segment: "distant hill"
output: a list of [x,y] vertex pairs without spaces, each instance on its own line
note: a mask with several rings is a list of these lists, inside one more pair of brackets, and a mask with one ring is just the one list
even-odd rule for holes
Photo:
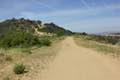
[[39,31],[50,33],[54,33],[60,36],[65,34],[68,35],[72,34],[72,32],[68,30],[64,30],[66,29],[60,27],[53,23],[45,23],[43,29],[42,27]]
[[37,35],[49,35],[47,34],[52,35],[68,35],[72,34],[72,32],[63,28],[62,28],[57,25],[53,23],[44,23],[43,25],[42,21],[38,20],[37,21],[33,20],[26,19],[22,18],[18,19],[12,18],[14,19],[9,19],[4,21],[0,23],[0,33],[3,33],[12,28],[20,28],[27,31],[30,31],[36,34]]

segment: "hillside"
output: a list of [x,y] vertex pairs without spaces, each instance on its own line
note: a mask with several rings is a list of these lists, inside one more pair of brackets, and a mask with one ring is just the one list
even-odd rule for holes
[[0,23],[0,33],[6,32],[6,30],[13,28],[18,28],[18,27],[23,29],[27,31],[31,30],[32,32],[37,34],[40,35],[49,34],[47,33],[57,35],[62,35],[71,34],[72,32],[68,30],[64,30],[66,29],[60,27],[57,25],[53,23],[44,23],[43,25],[42,21],[38,20],[37,21],[33,20],[26,19],[22,18],[18,19],[12,18],[14,19],[9,19],[4,21]]
[[38,21],[26,19],[22,18],[18,19],[13,18],[13,19],[6,20],[0,23],[0,47],[5,48],[16,47],[14,48],[19,47],[25,47],[40,46],[38,47],[42,46],[46,46],[50,45],[51,41],[50,42],[50,37],[52,38],[56,36],[56,37],[59,36],[68,35],[72,34],[72,32],[64,29],[65,28],[62,28],[53,23],[47,23],[43,24],[42,21]]
[[64,30],[66,29],[60,27],[53,23],[45,23],[43,28],[38,31],[40,31],[50,33],[54,33],[58,35],[59,36],[64,35],[64,34],[68,35],[72,34],[72,32],[68,30]]

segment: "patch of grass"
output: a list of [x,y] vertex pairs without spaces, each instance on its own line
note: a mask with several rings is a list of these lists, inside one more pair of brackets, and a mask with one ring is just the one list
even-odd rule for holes
[[25,65],[22,64],[24,63],[17,63],[16,65],[15,63],[13,70],[15,74],[23,74],[25,71]]
[[32,52],[30,48],[26,48],[21,50],[23,51],[21,52],[25,53],[32,54]]
[[0,53],[0,62],[10,61],[14,60],[11,58],[13,57],[9,55],[9,53],[8,55],[6,51],[3,51],[1,48]]
[[5,61],[12,61],[13,60],[12,57],[13,56],[7,55],[5,57]]
[[4,80],[10,80],[9,76],[7,76],[2,79]]
[[78,37],[84,40],[89,40],[96,41],[102,43],[110,44],[114,45],[118,43],[120,41],[120,37],[118,36],[107,36],[93,35],[76,35],[76,37]]
[[[43,68],[47,68],[48,63],[53,60],[54,60],[54,59],[58,52],[61,47],[61,40],[63,40],[63,36],[61,39],[61,37],[57,38],[59,37],[54,37],[50,38],[52,37],[48,38],[47,36],[48,40],[49,38],[51,42],[52,40],[52,45],[49,47],[40,47],[40,48],[36,46],[35,46],[28,48],[13,48],[7,49],[7,51],[2,49],[1,52],[3,56],[4,54],[2,53],[4,53],[12,57],[13,61],[12,59],[12,62],[10,62],[4,65],[0,64],[2,65],[0,67],[2,71],[3,67],[6,67],[10,65],[10,67],[7,68],[7,70],[5,70],[6,68],[4,69],[5,71],[4,73],[0,73],[2,74],[0,79],[2,79],[7,76],[4,75],[8,75],[10,80],[16,80],[16,78],[19,79],[23,78],[22,77],[22,76],[31,78],[32,76],[28,74],[33,74],[40,71],[40,73]],[[21,68],[18,66],[21,65],[21,63],[21,62],[25,64],[22,64],[24,66],[23,68],[25,67],[24,71],[22,68],[22,74],[21,72]],[[33,53],[29,55],[29,52],[31,52]],[[11,71],[11,64],[12,66],[12,73]],[[18,63],[17,65],[13,63]],[[18,73],[19,71],[20,68],[20,73]],[[30,72],[27,71],[31,70],[30,71]],[[34,74],[33,76],[35,76]],[[18,62],[20,62],[20,63],[19,63]]]
[[107,54],[108,54],[108,53],[113,55],[114,56],[120,56],[120,49],[117,47],[112,45],[101,43],[95,41],[89,40],[85,40],[79,37],[75,37],[75,42],[79,45],[87,48],[91,48],[95,50],[103,52]]

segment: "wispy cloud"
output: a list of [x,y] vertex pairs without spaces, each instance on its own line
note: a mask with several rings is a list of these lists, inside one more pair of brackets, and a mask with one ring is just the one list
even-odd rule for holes
[[85,0],[81,0],[82,4],[89,9],[91,9],[91,7],[89,5]]
[[35,3],[38,2],[36,3],[45,8],[47,8],[52,10],[56,10],[56,9],[48,4],[45,4],[44,2],[36,0],[30,0]]
[[32,17],[30,16],[34,17],[38,17],[42,16],[46,17],[44,16],[49,17],[51,16],[56,17],[65,17],[69,16],[67,17],[74,16],[82,16],[95,15],[107,12],[117,9],[120,9],[120,5],[109,5],[111,6],[101,7],[97,7],[93,9],[88,9],[83,8],[81,9],[82,8],[78,9],[62,10],[59,10],[50,12],[42,13],[41,12],[37,13],[31,12],[27,11],[29,12],[26,11],[21,13],[22,16]]

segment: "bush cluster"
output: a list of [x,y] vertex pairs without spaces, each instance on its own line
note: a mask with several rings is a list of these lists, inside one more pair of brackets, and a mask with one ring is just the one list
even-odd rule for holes
[[116,44],[120,41],[120,37],[116,36],[104,36],[92,35],[88,35],[90,36],[86,36],[85,39],[90,40],[98,41],[99,42],[103,43],[107,43],[115,45]]
[[34,35],[34,33],[25,31],[21,29],[17,28],[13,28],[15,29],[11,29],[7,31],[7,32],[0,36],[0,47],[6,48],[15,47],[28,47],[36,45],[44,46],[42,45],[49,46],[51,42],[50,41],[49,39],[44,38],[40,38]]
[[15,74],[20,74],[24,73],[25,69],[25,65],[24,65],[20,63],[19,64],[15,64],[13,70]]
[[47,38],[41,38],[40,41],[41,47],[42,45],[46,46],[50,46],[51,45],[51,41]]

